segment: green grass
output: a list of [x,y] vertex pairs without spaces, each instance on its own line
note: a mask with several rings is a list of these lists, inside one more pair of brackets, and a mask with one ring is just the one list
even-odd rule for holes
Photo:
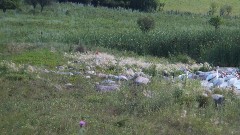
[[[8,11],[2,18],[0,22],[1,27],[0,32],[1,43],[4,44],[13,42],[18,43],[23,43],[46,44],[51,43],[64,45],[58,47],[66,48],[65,44],[69,45],[82,44],[90,48],[96,46],[124,51],[132,51],[141,55],[151,55],[161,57],[168,57],[174,55],[187,55],[200,62],[207,61],[216,65],[220,63],[223,66],[238,66],[240,58],[234,53],[228,55],[227,51],[222,52],[224,56],[219,56],[217,52],[213,54],[215,59],[210,59],[207,57],[217,50],[221,49],[222,44],[227,44],[226,49],[229,51],[234,51],[239,42],[239,25],[240,20],[228,17],[224,19],[224,23],[217,33],[214,28],[207,23],[211,16],[191,15],[172,15],[160,13],[142,13],[135,11],[120,9],[95,8],[90,6],[85,6],[73,4],[54,4],[41,13],[37,9],[35,15],[29,12],[29,7],[25,6],[21,12]],[[154,30],[146,34],[141,32],[136,23],[138,18],[144,16],[152,16],[156,22],[156,26]],[[226,56],[227,59],[222,60]],[[235,61],[231,59],[236,58]]]
[[[199,108],[196,99],[203,91],[198,81],[187,81],[182,87],[178,82],[174,83],[164,80],[157,74],[154,66],[143,71],[154,76],[148,86],[135,86],[130,82],[123,83],[120,91],[109,93],[97,93],[93,85],[98,78],[94,78],[89,80],[80,75],[70,76],[59,75],[52,73],[28,73],[25,66],[29,64],[41,68],[52,69],[56,66],[65,64],[68,60],[62,56],[64,52],[69,52],[71,46],[83,45],[90,49],[102,51],[106,50],[118,56],[132,56],[137,57],[139,53],[149,61],[169,63],[165,58],[160,59],[152,56],[168,56],[172,62],[180,61],[192,63],[189,56],[200,61],[207,60],[215,64],[232,65],[239,65],[239,19],[225,18],[225,22],[218,33],[207,22],[210,17],[206,16],[186,15],[172,15],[160,13],[143,13],[121,9],[96,8],[68,3],[69,4],[55,4],[48,7],[40,14],[38,6],[34,16],[30,8],[26,6],[22,7],[22,11],[7,11],[6,15],[0,12],[0,60],[12,61],[18,65],[26,65],[16,71],[0,63],[0,128],[1,134],[51,134],[76,135],[79,131],[79,122],[83,116],[87,123],[86,134],[120,135],[124,134],[128,135],[137,134],[143,135],[164,134],[216,134],[220,135],[231,134],[240,134],[239,126],[240,100],[229,92],[222,92],[226,99],[226,105],[216,110],[211,101],[206,108]],[[137,17],[152,15],[156,21],[156,29],[147,34],[141,32],[136,23]],[[146,97],[142,94],[145,89],[154,92],[154,97],[150,98]],[[68,88],[64,85],[69,82],[73,84],[74,88]],[[179,90],[183,93],[177,100],[175,95]],[[181,113],[186,109],[187,117],[181,117]],[[110,69],[101,69],[108,73],[115,72]],[[51,47],[55,48],[57,52],[51,52]]]
[[233,7],[232,15],[236,15],[239,16],[240,12],[240,7],[239,9],[240,1],[238,0],[176,0],[168,0],[166,1],[166,5],[164,9],[165,10],[177,10],[183,12],[189,12],[196,13],[207,14],[208,10],[209,11],[211,3],[215,2],[217,4],[218,8],[218,15],[219,13],[219,8],[225,5],[229,5]]
[[[184,97],[183,100],[186,102],[175,102],[173,94],[179,88],[175,84],[161,80],[158,77],[154,78],[152,83],[148,86],[144,88],[140,86],[130,86],[122,87],[121,91],[110,93],[96,93],[93,87],[91,80],[87,80],[79,76],[74,78],[78,80],[74,83],[75,87],[70,89],[63,88],[60,92],[54,85],[59,85],[64,86],[64,82],[68,82],[71,77],[51,74],[39,74],[43,78],[47,78],[45,81],[34,77],[35,75],[31,73],[31,79],[26,78],[22,80],[13,80],[3,77],[0,78],[0,83],[2,88],[1,92],[0,115],[0,128],[2,134],[64,134],[78,134],[80,128],[78,123],[83,116],[88,124],[86,128],[86,134],[125,134],[129,135],[134,134],[148,135],[157,134],[217,134],[221,135],[228,134],[237,134],[240,132],[238,127],[239,121],[239,111],[238,107],[240,102],[238,98],[235,98],[227,93],[224,94],[227,100],[225,106],[219,110],[214,108],[212,104],[204,109],[197,108],[197,103],[194,99],[200,89],[198,82],[189,81],[183,91],[189,93],[188,98]],[[143,88],[153,91],[155,96],[152,98],[143,97],[142,93]],[[183,110],[187,110],[187,117],[180,117]],[[193,100],[189,102],[189,95]],[[10,71],[4,75],[11,74]],[[132,93],[137,91],[137,95]],[[220,121],[219,124],[214,122]],[[188,102],[190,104],[184,104]]]
[[11,59],[12,59],[13,62],[20,63],[28,64],[38,66],[44,66],[52,68],[54,68],[59,65],[63,65],[64,63],[65,62],[60,53],[56,52],[51,52],[50,50],[46,49],[38,49],[36,50],[35,50],[24,52],[18,55],[13,55]]

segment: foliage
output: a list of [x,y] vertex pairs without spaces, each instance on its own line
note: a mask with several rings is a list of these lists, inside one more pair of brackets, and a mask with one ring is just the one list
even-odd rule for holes
[[130,7],[133,9],[143,11],[149,12],[156,11],[156,10],[158,6],[158,1],[156,0],[131,0],[130,3]]
[[[63,48],[67,51],[69,51],[69,45],[77,45],[81,40],[87,48],[96,47],[110,48],[126,52],[134,52],[135,54],[146,55],[150,55],[160,57],[168,57],[181,55],[185,55],[190,57],[198,62],[220,63],[226,66],[230,64],[238,67],[239,59],[234,60],[233,58],[238,58],[238,54],[226,52],[224,57],[226,63],[221,63],[224,61],[216,55],[224,54],[214,50],[225,44],[227,45],[225,50],[232,51],[233,46],[239,44],[239,29],[240,19],[231,17],[233,18],[226,19],[220,31],[216,32],[211,29],[215,28],[206,23],[210,16],[186,15],[184,14],[172,15],[165,13],[145,13],[124,9],[109,9],[102,7],[95,8],[90,6],[83,6],[75,4],[61,4],[57,3],[52,6],[47,7],[48,10],[42,14],[37,14],[34,16],[26,10],[16,16],[9,12],[7,17],[0,22],[0,26],[5,26],[0,29],[0,38],[1,46],[7,43],[33,43],[37,45],[40,44],[56,44],[59,48]],[[136,25],[137,19],[144,16],[152,16],[155,21],[155,28],[147,34],[140,31],[138,25]],[[71,15],[66,15],[66,11],[69,11]],[[183,57],[178,60],[184,60]],[[213,57],[207,57],[211,55]]]
[[154,18],[150,17],[151,16],[148,16],[144,17],[138,18],[137,23],[142,32],[148,32],[153,29],[154,29],[155,25],[155,21]]
[[232,12],[232,6],[230,5],[225,5],[221,7],[220,10],[220,16],[224,16],[225,15],[229,16]]
[[214,17],[213,17],[209,20],[209,24],[215,27],[215,29],[219,29],[220,25],[223,23],[222,19],[218,16]]
[[[122,82],[122,86],[119,91],[103,93],[96,92],[93,86],[95,79],[87,79],[81,75],[68,76],[55,74],[54,72],[47,73],[39,71],[31,73],[25,72],[25,70],[15,71],[1,63],[0,66],[0,85],[2,89],[0,93],[1,102],[0,103],[1,112],[0,117],[0,128],[2,133],[9,134],[19,133],[20,134],[61,134],[65,135],[72,134],[78,134],[79,128],[79,121],[83,119],[88,123],[85,129],[86,134],[125,134],[127,135],[136,134],[214,134],[222,135],[229,134],[237,134],[239,131],[239,109],[240,99],[226,91],[222,93],[226,99],[225,105],[217,109],[213,105],[213,100],[206,100],[198,95],[204,91],[199,87],[199,82],[188,80],[185,86],[181,86],[182,82],[170,82],[163,79],[159,76],[151,77],[151,83],[146,86],[139,86],[126,82]],[[42,61],[43,59],[49,62],[56,58],[53,56],[49,57],[49,51],[40,49],[33,51],[38,57],[31,58],[31,61]],[[22,59],[23,56],[29,59],[19,63],[28,65],[30,57],[28,49],[20,55],[16,55],[11,58],[15,63],[17,59]],[[75,86],[71,88],[64,87],[69,81]],[[198,108],[200,102],[203,102],[205,108]],[[47,57],[39,55],[42,51]],[[61,54],[58,59],[64,59]],[[30,63],[40,68],[38,64]],[[42,68],[49,69],[48,65]],[[154,66],[149,68],[154,71]],[[150,96],[146,95],[148,92]]]
[[32,5],[34,9],[35,9],[38,3],[38,0],[24,0],[26,4]]
[[6,12],[7,9],[16,9],[18,6],[19,0],[0,0],[0,9],[2,9],[4,13],[5,12]]
[[165,2],[158,2],[158,11],[163,11],[166,4]]
[[208,12],[209,15],[213,15],[217,12],[218,4],[215,2],[213,2],[212,4],[211,2],[210,9]]
[[44,7],[48,5],[53,4],[51,3],[55,0],[37,0],[39,4],[41,7],[41,12],[42,12]]

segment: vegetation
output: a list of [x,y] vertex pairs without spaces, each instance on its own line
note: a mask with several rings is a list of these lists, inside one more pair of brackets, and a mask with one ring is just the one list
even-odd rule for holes
[[[213,3],[216,3],[218,7],[218,11],[219,11],[219,7],[223,7],[224,5],[228,5],[232,6],[233,10],[231,15],[234,15],[239,16],[240,11],[240,7],[239,9],[238,6],[240,3],[240,1],[238,0],[203,0],[170,0],[166,0],[166,4],[164,8],[167,11],[174,10],[172,11],[185,12],[189,12],[197,14],[207,14],[209,10],[209,6]],[[218,14],[219,16],[219,13]]]
[[130,6],[132,9],[136,9],[142,11],[151,12],[156,10],[158,6],[158,4],[157,0],[131,0],[130,2]]
[[6,12],[7,9],[15,9],[19,6],[18,5],[19,0],[0,0],[0,8],[1,10],[2,8],[3,12]]
[[141,17],[143,18],[139,18],[137,21],[137,23],[140,29],[144,32],[148,32],[153,29],[154,29],[155,25],[155,22],[153,18],[151,17]]
[[[63,53],[86,52],[86,48],[94,50],[103,48],[113,53],[118,50],[119,55],[143,55],[147,61],[160,61],[159,57],[166,57],[170,59],[166,63],[180,61],[186,63],[203,62],[207,61],[214,65],[225,66],[240,66],[240,44],[239,18],[230,15],[239,15],[235,12],[240,8],[234,7],[231,14],[224,19],[225,23],[221,25],[221,30],[216,32],[215,28],[208,23],[212,16],[202,15],[209,10],[210,1],[189,0],[189,5],[202,3],[199,11],[200,15],[193,14],[197,10],[189,8],[192,13],[188,14],[181,13],[175,14],[168,12],[172,5],[172,10],[186,11],[186,4],[179,4],[179,1],[167,0],[163,12],[146,13],[123,8],[113,9],[102,7],[95,7],[69,3],[56,3],[44,8],[43,12],[37,11],[33,14],[29,6],[22,5],[21,11],[0,12],[0,61],[0,113],[0,128],[1,134],[79,134],[79,122],[83,117],[87,123],[86,134],[120,134],[142,134],[146,135],[159,134],[216,134],[220,135],[240,133],[239,127],[240,99],[229,91],[220,91],[225,97],[226,101],[224,106],[216,108],[212,101],[201,96],[203,91],[198,81],[187,80],[183,83],[164,80],[158,72],[155,65],[143,70],[146,73],[153,76],[149,85],[145,86],[136,86],[129,82],[121,82],[124,84],[119,91],[107,93],[97,93],[94,87],[95,81],[102,81],[97,78],[88,79],[80,75],[60,75],[49,71],[56,71],[56,66],[65,65],[74,60],[65,58]],[[155,25],[154,29],[146,33],[139,30],[138,19],[149,15],[154,19]],[[119,67],[111,67],[104,69],[98,66],[98,72],[118,73]],[[66,87],[66,83],[72,83],[73,87]],[[86,70],[79,64],[78,70]],[[203,7],[203,1],[209,5]],[[143,95],[150,91],[150,96]],[[224,4],[220,3],[219,8]],[[36,6],[37,9],[42,7]]]
[[[2,133],[7,134],[12,134],[16,133],[25,134],[78,134],[80,129],[78,122],[83,118],[87,123],[86,134],[149,134],[216,134],[223,135],[232,133],[237,134],[240,132],[238,127],[239,121],[239,108],[240,100],[230,92],[224,91],[220,91],[226,98],[225,106],[221,106],[220,108],[216,108],[212,100],[201,97],[202,88],[200,88],[199,82],[195,81],[187,80],[184,86],[180,87],[181,82],[172,83],[161,78],[155,71],[155,65],[148,70],[154,76],[151,83],[146,86],[136,86],[129,82],[121,82],[126,84],[118,91],[107,93],[97,93],[92,85],[97,78],[87,80],[82,75],[59,75],[52,72],[48,73],[40,72],[27,72],[27,66],[22,65],[29,62],[24,62],[15,65],[16,71],[13,66],[9,67],[6,63],[1,63],[0,68],[0,83],[2,88],[0,92],[1,101],[0,128]],[[21,52],[12,58],[16,63],[18,59],[26,58],[37,61],[45,61],[45,63],[57,63],[59,59],[47,59],[42,55],[33,58],[25,54],[32,52],[42,53],[50,55],[45,51],[51,49],[46,46],[45,47],[39,46],[36,48],[30,48],[26,46]],[[151,98],[144,95],[145,90],[153,93]],[[64,87],[67,82],[73,83],[74,87]],[[48,69],[50,66],[39,64],[44,68]],[[33,65],[40,65],[37,63],[30,63]],[[64,59],[61,55],[57,58]]]
[[[100,7],[96,8],[90,6],[82,7],[82,5],[62,4],[56,4],[51,6],[42,14],[36,12],[34,17],[31,13],[28,8],[20,14],[14,15],[11,13],[0,21],[2,27],[0,35],[2,44],[10,41],[13,42],[51,43],[49,42],[68,44],[75,44],[82,43],[88,46],[98,46],[126,51],[132,51],[140,55],[147,54],[160,57],[180,56],[180,54],[187,55],[199,62],[207,61],[213,64],[221,64],[218,66],[238,66],[240,60],[239,55],[235,55],[235,53],[228,53],[228,51],[236,52],[238,47],[239,31],[239,19],[233,18],[225,19],[220,31],[216,33],[208,22],[211,19],[207,16],[187,15],[174,15],[154,13],[140,13],[140,12],[122,9],[108,9]],[[145,16],[151,16],[155,21],[155,29],[148,33],[147,35],[138,30],[137,19]],[[101,19],[96,19],[100,17],[101,15]],[[215,28],[219,26],[216,24]]]
[[221,7],[220,12],[221,17],[222,16],[227,16],[225,15],[229,16],[232,12],[232,6],[228,5],[223,5],[225,6]]
[[38,3],[38,0],[24,0],[26,4],[32,5],[34,9],[35,9]]
[[216,2],[212,2],[214,3],[211,3],[209,13],[209,15],[213,15],[216,14],[218,6]]
[[214,26],[216,30],[219,29],[219,28],[222,23],[222,21],[220,17],[218,16],[214,17],[212,17],[209,21],[210,25]]

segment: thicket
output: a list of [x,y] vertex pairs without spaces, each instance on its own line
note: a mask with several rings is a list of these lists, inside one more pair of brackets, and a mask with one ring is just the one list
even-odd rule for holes
[[59,2],[70,2],[86,4],[91,4],[95,6],[103,6],[113,8],[121,7],[126,8],[130,8],[136,10],[149,12],[154,11],[158,9],[159,10],[163,10],[164,5],[165,7],[165,2],[161,2],[158,0],[59,0]]
[[148,16],[144,17],[138,18],[137,23],[139,27],[141,30],[141,31],[145,32],[149,32],[150,30],[154,29],[155,25],[155,21],[152,17]]
[[41,12],[42,12],[44,7],[48,5],[52,4],[53,1],[56,1],[54,0],[24,0],[25,3],[29,5],[32,5],[34,9],[35,9],[38,4],[39,4],[41,8]]
[[[224,23],[219,31],[215,31],[213,27],[207,22],[211,19],[207,16],[185,15],[173,15],[154,13],[140,13],[136,11],[121,9],[110,9],[101,7],[95,8],[88,6],[84,7],[80,5],[69,4],[69,6],[65,7],[66,3],[61,5],[49,7],[49,10],[44,14],[40,14],[36,16],[31,16],[31,20],[27,20],[24,18],[29,18],[29,14],[15,16],[10,21],[3,19],[0,23],[3,27],[0,32],[1,42],[20,42],[48,43],[52,42],[71,45],[74,44],[82,43],[87,46],[98,46],[110,49],[118,49],[118,50],[134,52],[141,55],[151,55],[161,57],[168,57],[172,58],[178,56],[189,56],[199,62],[207,61],[220,66],[240,66],[240,55],[238,55],[240,42],[239,19],[225,19]],[[140,31],[136,20],[144,16],[152,16],[155,21],[155,28],[147,33]],[[45,19],[40,20],[39,16]]]
[[2,9],[4,13],[5,12],[6,12],[7,9],[16,9],[17,8],[20,1],[21,0],[0,0],[0,9]]

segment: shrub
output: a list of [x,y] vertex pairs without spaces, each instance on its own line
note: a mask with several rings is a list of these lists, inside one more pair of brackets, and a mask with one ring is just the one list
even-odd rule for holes
[[221,7],[220,12],[220,16],[229,15],[231,14],[232,10],[232,6],[228,5],[223,5],[225,6]]
[[81,45],[77,46],[77,48],[75,50],[75,52],[85,53],[87,50],[85,46]]
[[149,32],[150,30],[154,29],[155,25],[155,20],[151,17],[141,17],[143,18],[139,18],[137,21],[137,23],[142,32]]
[[223,23],[221,18],[218,16],[214,17],[213,17],[209,20],[209,24],[215,27],[215,29],[219,29],[220,25]]
[[210,9],[208,12],[209,15],[214,15],[216,13],[218,6],[216,2],[213,2],[212,4],[211,2]]

